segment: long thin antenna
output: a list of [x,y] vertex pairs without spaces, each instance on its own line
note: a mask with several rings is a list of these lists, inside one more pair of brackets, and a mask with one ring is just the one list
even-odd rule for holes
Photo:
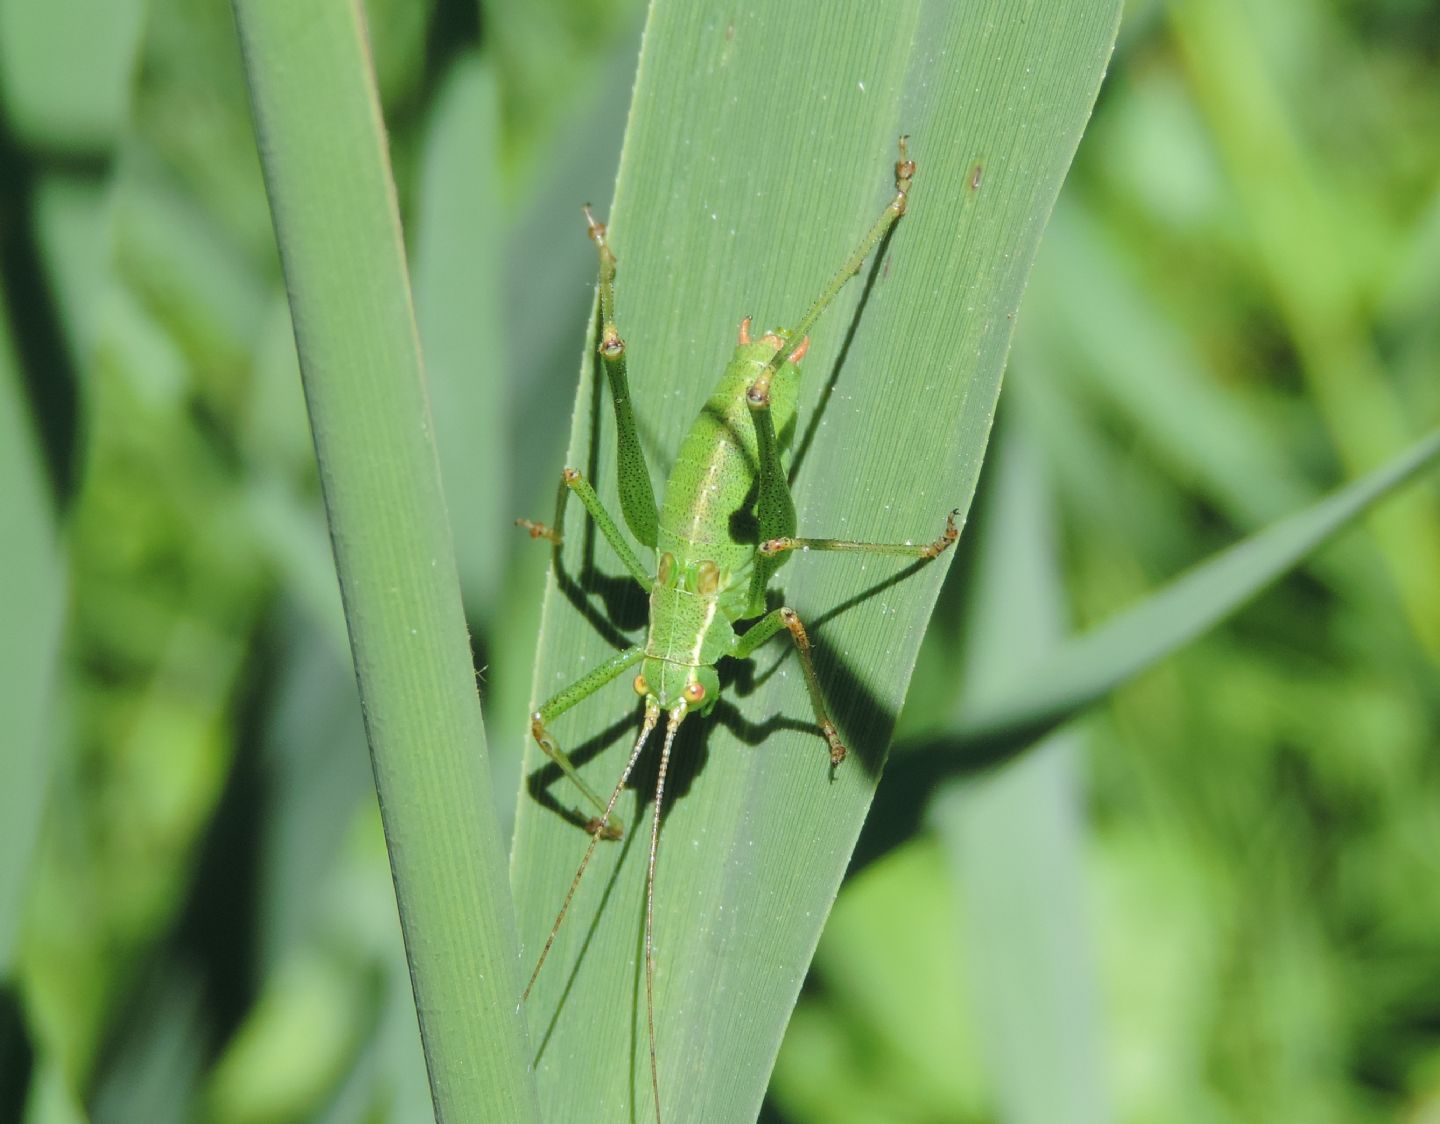
[[660,1100],[654,1012],[653,905],[656,862],[665,782],[671,750],[676,733],[687,712],[687,706],[683,701],[669,712],[666,734],[659,762],[655,796],[647,876],[645,938],[645,966],[647,1019],[651,1076],[655,1110],[656,1124],[661,1124]]
[[[592,838],[581,861],[544,945],[536,965],[522,995],[522,1002],[527,999],[546,960],[588,865],[602,836],[603,831],[592,832]],[[609,800],[604,813],[597,823],[604,825],[610,823],[610,817],[649,736],[658,722],[659,706],[653,699],[647,699],[644,720],[634,748]],[[651,856],[653,877],[653,840]],[[653,1063],[653,1033],[652,1029],[652,1067]],[[667,736],[667,751],[670,742]]]

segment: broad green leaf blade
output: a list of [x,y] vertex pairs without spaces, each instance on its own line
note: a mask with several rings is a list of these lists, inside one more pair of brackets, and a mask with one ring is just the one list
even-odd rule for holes
[[954,732],[924,744],[926,750],[947,754],[964,753],[966,765],[1016,752],[1230,615],[1251,598],[1301,562],[1322,543],[1440,457],[1439,430],[1383,466],[1201,564],[1124,613],[1062,646],[1002,687],[972,692],[959,708],[960,718]]
[[[618,307],[640,424],[657,484],[731,352],[742,315],[768,326],[796,320],[891,197],[896,136],[908,132],[919,171],[910,203],[859,316],[860,283],[853,283],[815,330],[802,397],[796,496],[801,535],[924,540],[939,532],[947,509],[967,506],[979,471],[1016,309],[1041,233],[1099,84],[1119,13],[1114,3],[955,6],[911,0],[883,7],[854,2],[723,17],[704,5],[659,0],[650,11],[610,228],[620,263]],[[904,571],[895,562],[809,554],[781,570],[778,593],[809,625],[822,681],[852,756],[832,776],[793,654],[778,642],[729,675],[727,699],[709,720],[691,720],[677,741],[656,885],[657,1027],[662,1104],[668,1121],[754,1119],[789,1014],[871,798],[944,564]],[[651,764],[619,807],[632,828],[625,842],[602,847],[528,1006],[546,1119],[651,1118],[640,945]],[[582,583],[596,609],[588,620],[559,589],[549,593],[536,678],[537,701],[584,673],[643,627],[645,604],[638,585],[598,576]],[[538,955],[586,838],[529,789],[522,789],[511,870],[527,957]],[[634,694],[620,681],[556,722],[553,730],[601,792],[613,786],[639,718]],[[613,424],[587,357],[572,431],[571,463],[591,471],[603,498],[615,507]],[[577,574],[591,542],[601,575],[621,575],[620,565],[575,515],[567,527],[566,570]],[[541,792],[567,810],[577,802],[568,786],[552,783]],[[551,780],[532,749],[528,767],[542,786]],[[824,400],[812,446],[802,436]]]
[[[1094,1124],[1109,1118],[1096,962],[1088,930],[1081,747],[1074,733],[1058,733],[1005,769],[949,782],[939,793],[929,816],[948,857],[963,935],[955,945],[969,953],[969,1000],[993,1093],[996,1119],[1011,1124],[1065,1121]],[[1013,428],[1005,433],[988,484],[976,569],[964,603],[967,630],[965,674],[984,682],[1002,681],[1052,645],[1065,623],[1048,491],[1026,433]]]
[[483,734],[406,273],[396,203],[360,7],[340,0],[295,6],[280,0],[238,0],[235,4],[268,192],[284,268],[313,432],[437,1118],[452,1121],[533,1119],[534,1095],[528,1079],[513,926],[490,795]]

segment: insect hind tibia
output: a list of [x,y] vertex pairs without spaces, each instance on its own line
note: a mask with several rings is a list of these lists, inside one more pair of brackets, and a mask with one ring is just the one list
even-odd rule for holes
[[[896,194],[844,264],[789,335],[789,339],[799,339],[803,341],[828,306],[838,295],[848,281],[859,272],[870,253],[884,240],[900,217],[907,212],[909,194],[917,168],[916,163],[908,157],[908,133],[898,139],[899,158],[895,165],[895,180]],[[787,357],[786,349],[782,348],[766,367],[771,371],[778,369]]]
[[[527,999],[549,954],[588,865],[601,839],[606,837],[604,830],[591,833],[589,843],[541,951],[534,969],[522,995],[522,1002]],[[657,724],[660,712],[657,704],[651,698],[647,703],[642,727],[627,763],[610,797],[603,815],[599,819],[600,824],[607,824],[649,736]]]

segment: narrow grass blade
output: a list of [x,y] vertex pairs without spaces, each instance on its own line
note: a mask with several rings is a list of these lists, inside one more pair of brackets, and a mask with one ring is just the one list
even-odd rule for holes
[[452,528],[467,607],[480,619],[489,619],[498,590],[504,540],[499,531],[512,522],[500,512],[509,488],[503,429],[506,395],[502,296],[502,212],[498,167],[499,97],[493,72],[484,58],[473,52],[457,59],[442,83],[428,125],[420,168],[413,255],[417,317],[423,344],[444,482],[452,503]]
[[[883,540],[932,538],[949,509],[967,506],[979,472],[1014,317],[1041,232],[1093,101],[1114,34],[1119,7],[1111,2],[1038,5],[840,2],[727,13],[694,2],[655,0],[647,26],[610,227],[619,261],[618,310],[641,432],[657,486],[734,347],[741,317],[779,326],[800,317],[888,200],[898,135],[908,132],[919,169],[909,208],[881,262],[848,289],[813,333],[796,447],[795,488],[801,535]],[[878,778],[944,564],[910,572],[890,561],[810,554],[784,568],[775,597],[795,608],[810,630],[825,691],[853,754],[832,776],[793,653],[777,642],[748,666],[725,670],[727,698],[709,719],[689,722],[677,742],[657,878],[656,1024],[665,1120],[754,1120],[786,1024]],[[627,841],[602,847],[528,1007],[546,1119],[652,1119],[640,954],[645,848],[634,830]],[[566,571],[579,574],[592,546],[597,571],[580,584],[591,612],[551,587],[534,690],[538,700],[580,676],[644,627],[645,597],[576,517],[567,528]],[[550,779],[531,749],[532,788],[522,788],[511,869],[527,956],[537,955],[586,840],[563,815],[574,795]],[[560,719],[554,732],[598,790],[611,788],[639,720],[635,695],[623,681]],[[586,360],[568,454],[615,507],[612,421]],[[631,826],[648,810],[655,765],[647,766],[620,811]]]
[[338,0],[295,6],[281,0],[235,0],[267,188],[286,278],[308,403],[437,1118],[450,1121],[533,1119],[536,1108],[528,1078],[513,924],[490,796],[483,734],[409,291],[394,192],[360,6]]
[[1440,458],[1440,432],[1433,433],[1390,462],[1309,507],[1267,528],[1186,573],[1130,610],[1064,645],[1001,688],[972,693],[960,708],[961,717],[952,733],[922,743],[928,752],[962,756],[967,766],[1019,750],[1230,615],[1256,594],[1300,563],[1323,542]]

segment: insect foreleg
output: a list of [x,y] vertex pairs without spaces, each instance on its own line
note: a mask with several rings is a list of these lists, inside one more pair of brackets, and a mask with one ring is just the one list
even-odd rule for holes
[[859,272],[866,258],[883,240],[893,226],[907,211],[909,190],[916,172],[916,164],[908,157],[908,136],[901,136],[898,141],[898,157],[895,167],[895,180],[896,194],[848,259],[797,325],[792,328],[792,338],[801,339],[808,333],[825,309],[852,276]]
[[533,539],[547,539],[557,551],[563,544],[563,530],[565,513],[570,490],[562,472],[562,479],[558,488],[553,523],[548,525],[522,517],[514,519],[515,525],[526,529]]
[[572,491],[578,496],[592,519],[635,580],[648,592],[651,586],[651,576],[647,573],[594,489],[578,470],[568,467],[563,470],[553,525],[537,523],[527,519],[516,519],[516,525],[527,528],[532,538],[545,538],[559,548],[563,543],[562,532],[568,497]]
[[531,720],[531,732],[538,746],[582,792],[590,803],[601,813],[601,818],[592,822],[593,834],[619,839],[624,831],[619,824],[611,822],[609,815],[613,803],[608,805],[581,777],[570,759],[547,729],[547,724],[617,678],[626,670],[642,660],[645,654],[644,646],[635,646],[618,653],[550,698],[533,713]]
[[584,210],[591,238],[596,244],[599,260],[601,339],[598,351],[606,370],[617,427],[617,474],[622,513],[629,528],[641,544],[652,548],[656,545],[658,521],[657,506],[647,464],[639,441],[629,392],[625,342],[619,333],[614,314],[614,283],[617,261],[608,244],[606,225],[595,220],[587,204]]
[[639,561],[591,485],[578,471],[567,467],[562,474],[562,482],[568,491],[573,491],[580,500],[595,523],[627,569],[647,593],[650,589],[652,578]]
[[783,629],[788,629],[797,650],[816,721],[822,734],[828,743],[832,765],[839,765],[848,753],[827,711],[820,685],[813,663],[808,635],[797,613],[789,607],[781,607],[765,615],[742,635],[737,635],[729,655],[739,660],[748,657],[762,644]]
[[757,548],[760,556],[773,557],[788,551],[837,551],[911,557],[928,560],[935,558],[955,542],[959,534],[956,519],[962,513],[957,509],[948,514],[945,531],[929,544],[915,544],[911,543],[887,544],[828,539],[797,538],[787,536],[775,537],[762,541]]

